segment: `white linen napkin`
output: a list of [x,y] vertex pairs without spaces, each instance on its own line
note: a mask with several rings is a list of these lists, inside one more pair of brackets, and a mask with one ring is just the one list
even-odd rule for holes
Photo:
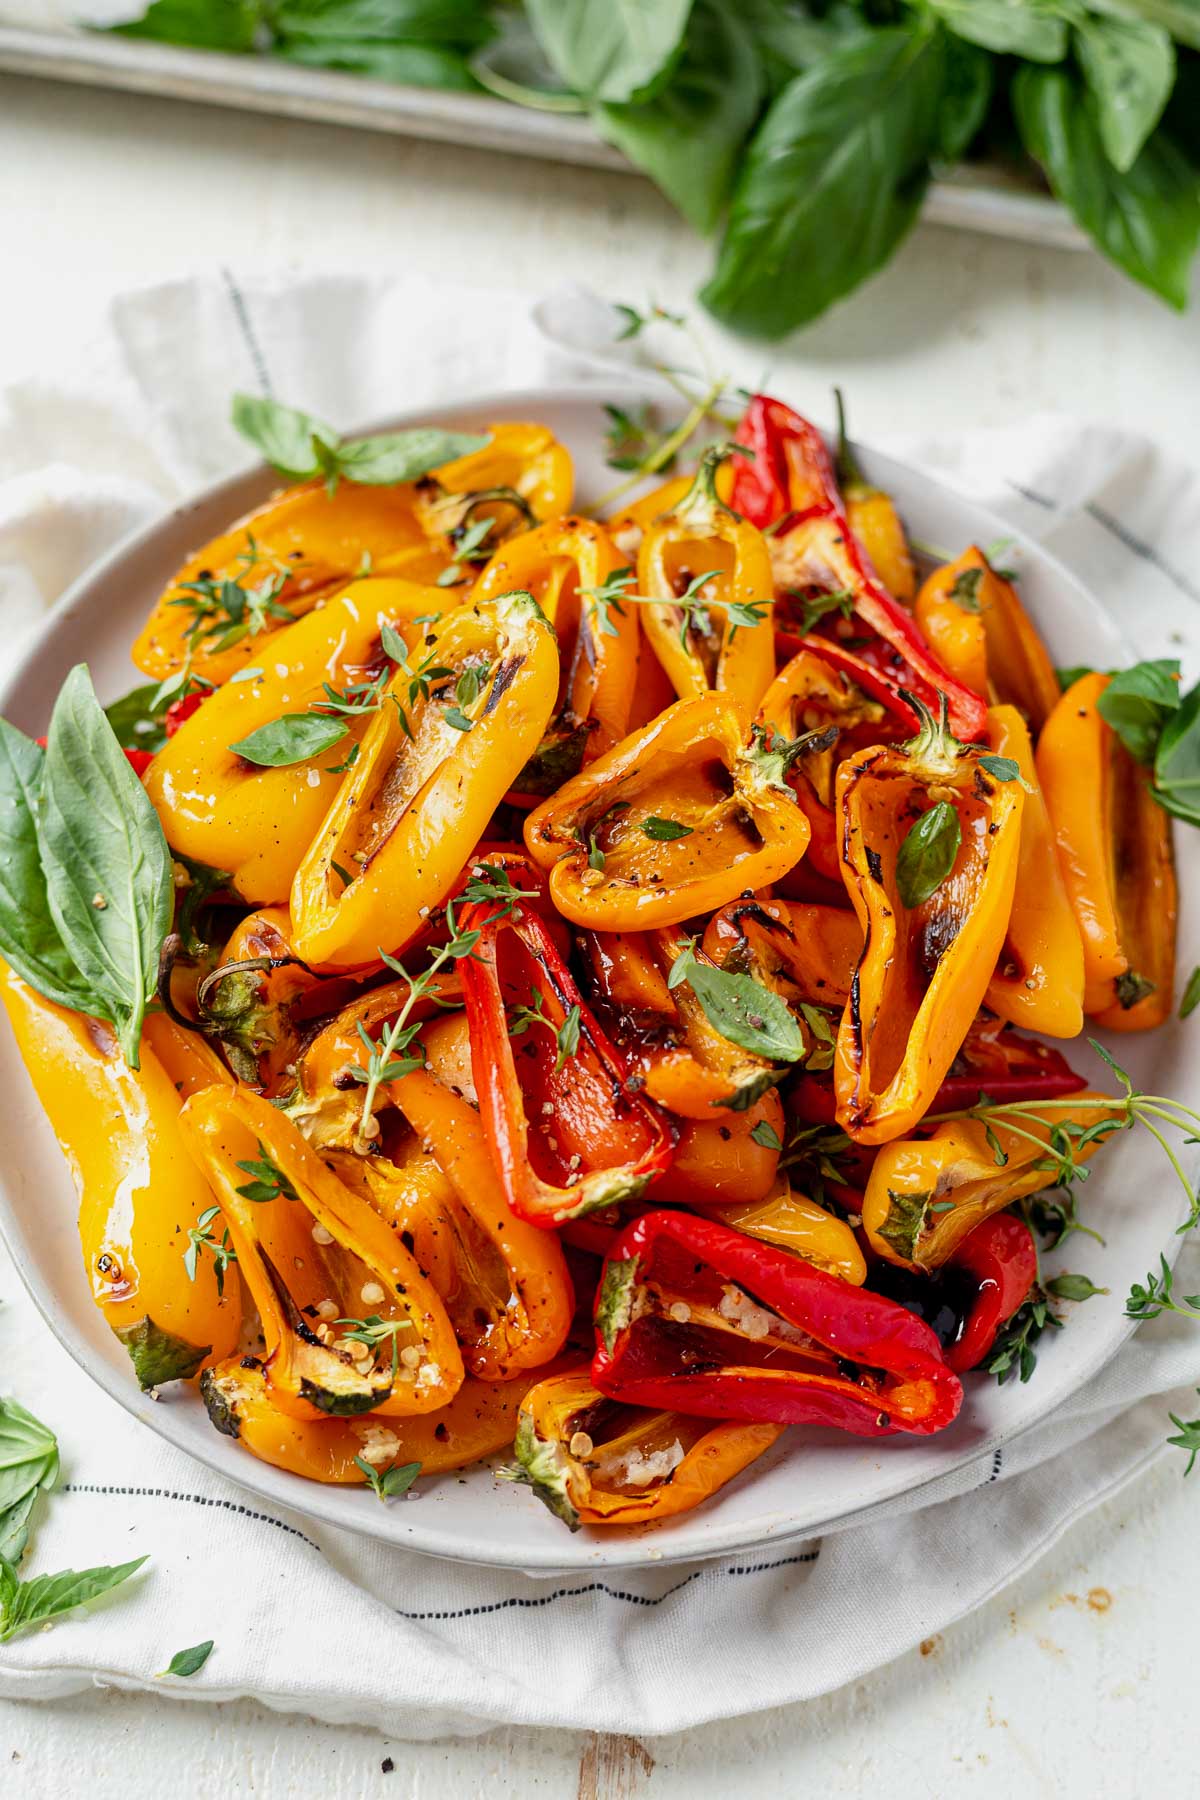
[[[271,1706],[414,1738],[479,1731],[498,1721],[651,1735],[815,1695],[858,1677],[958,1619],[1022,1573],[1080,1516],[1129,1482],[1163,1451],[1167,1410],[1196,1412],[1200,1331],[1166,1316],[1141,1329],[1108,1368],[1043,1425],[920,1492],[873,1510],[846,1530],[730,1561],[544,1580],[453,1565],[365,1541],[261,1502],[141,1429],[70,1361],[36,1313],[0,1248],[0,1385],[58,1431],[63,1453],[63,1485],[40,1511],[27,1563],[32,1573],[150,1554],[150,1565],[112,1602],[0,1647],[0,1698],[58,1698],[95,1684],[163,1690],[154,1678],[176,1650],[211,1637],[218,1647],[201,1673],[170,1691],[193,1701],[253,1696]],[[31,377],[0,393],[0,609],[5,653],[66,585],[124,533],[247,457],[225,420],[232,387],[265,388],[346,428],[399,408],[562,376],[608,375],[639,346],[611,347],[612,310],[579,291],[562,291],[527,315],[513,298],[429,283],[336,276],[244,285],[228,273],[115,297],[77,370]],[[1200,554],[1200,480],[1133,435],[1038,417],[1009,429],[892,442],[888,447],[976,494],[1052,547],[1135,634],[1144,654],[1195,654]],[[1181,1291],[1200,1289],[1199,1258],[1185,1246]]]

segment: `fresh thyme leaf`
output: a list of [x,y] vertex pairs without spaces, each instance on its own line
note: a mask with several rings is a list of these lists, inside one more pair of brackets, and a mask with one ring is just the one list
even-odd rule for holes
[[1108,1295],[1111,1290],[1094,1285],[1088,1277],[1079,1273],[1063,1272],[1046,1283],[1046,1291],[1056,1298],[1073,1302],[1081,1302],[1095,1296]]
[[473,722],[457,705],[452,705],[444,709],[443,716],[447,723],[456,729],[465,733],[473,729]]
[[214,1648],[214,1640],[207,1641],[175,1653],[166,1669],[160,1672],[158,1678],[173,1676],[181,1678],[188,1678],[199,1672],[205,1665]]
[[573,1004],[566,1014],[556,1033],[557,1054],[555,1068],[557,1072],[561,1071],[567,1059],[577,1054],[580,1040],[581,1010],[579,1004]]
[[812,597],[807,597],[797,594],[792,596],[800,602],[801,610],[800,630],[802,635],[809,635],[825,616],[832,612],[838,612],[843,619],[850,619],[854,609],[854,595],[849,589],[843,589]]
[[255,1203],[266,1203],[282,1196],[290,1201],[299,1200],[299,1194],[289,1178],[272,1160],[268,1151],[262,1141],[258,1140],[257,1145],[261,1160],[238,1161],[237,1167],[254,1178],[251,1182],[238,1187],[236,1191],[245,1198]]
[[[1184,1470],[1185,1477],[1190,1474],[1200,1451],[1200,1418],[1189,1422],[1185,1421],[1173,1413],[1168,1413],[1169,1421],[1176,1427],[1178,1435],[1172,1436],[1166,1440],[1169,1445],[1180,1448],[1188,1452],[1188,1460]],[[1200,1388],[1196,1391],[1200,1396]]]
[[422,1466],[418,1461],[402,1465],[392,1465],[382,1472],[360,1455],[355,1455],[354,1462],[366,1477],[369,1484],[380,1501],[401,1496],[410,1489],[421,1471]]
[[692,834],[693,828],[677,821],[652,815],[644,819],[641,824],[641,829],[645,836],[653,841],[662,842],[670,842]]
[[977,615],[981,610],[979,591],[985,571],[980,567],[972,567],[959,572],[949,590],[948,598],[963,610]]
[[1043,1290],[1035,1286],[1027,1300],[996,1337],[986,1369],[1002,1385],[1016,1373],[1023,1384],[1030,1379],[1036,1366],[1037,1353],[1034,1347],[1045,1331],[1062,1329],[1062,1322],[1051,1309]]
[[952,871],[961,845],[961,826],[956,808],[948,801],[939,801],[917,819],[906,835],[897,854],[895,872],[897,890],[903,905],[911,911],[928,901]]
[[206,1209],[197,1219],[196,1225],[188,1230],[188,1245],[182,1255],[189,1281],[195,1281],[202,1253],[207,1250],[213,1255],[215,1280],[218,1298],[223,1296],[225,1274],[230,1265],[238,1260],[230,1239],[228,1229],[224,1229],[219,1243],[213,1236],[212,1227],[221,1210],[218,1204]]
[[1200,1002],[1200,966],[1196,966],[1189,977],[1180,1003],[1178,1016],[1182,1020],[1190,1016]]
[[775,1151],[782,1151],[783,1147],[782,1142],[775,1129],[767,1119],[759,1121],[752,1129],[750,1133],[751,1139],[762,1147]]
[[360,752],[360,745],[356,742],[351,745],[345,760],[340,764],[327,766],[326,773],[341,773],[346,772],[354,766],[358,759]]

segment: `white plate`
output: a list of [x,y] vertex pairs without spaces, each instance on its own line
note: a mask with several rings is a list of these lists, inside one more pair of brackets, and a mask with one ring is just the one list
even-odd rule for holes
[[[1146,1133],[1131,1132],[1105,1146],[1081,1194],[1087,1219],[1108,1239],[1104,1250],[1082,1235],[1071,1239],[1067,1261],[1112,1294],[1073,1308],[1067,1329],[1042,1340],[1035,1377],[1025,1386],[969,1376],[961,1418],[937,1438],[864,1441],[832,1432],[793,1428],[767,1456],[701,1510],[659,1527],[571,1535],[524,1488],[497,1483],[487,1469],[427,1480],[415,1502],[382,1507],[369,1492],[318,1486],[261,1464],[211,1427],[196,1395],[176,1386],[155,1404],[138,1392],[124,1352],[90,1301],[79,1250],[72,1183],[8,1032],[0,1041],[0,1089],[7,1098],[0,1126],[0,1228],[35,1303],[70,1354],[122,1406],[168,1440],[264,1498],[335,1525],[442,1557],[529,1570],[574,1570],[726,1555],[820,1528],[929,1482],[1036,1424],[1101,1368],[1129,1334],[1122,1297],[1171,1245],[1184,1207],[1165,1162]],[[261,468],[222,483],[120,546],[67,594],[0,695],[0,711],[32,735],[43,731],[57,688],[74,662],[87,659],[102,697],[115,697],[140,679],[127,660],[129,647],[154,597],[190,551],[268,494],[275,480]],[[593,387],[512,394],[422,414],[420,420],[471,427],[502,417],[542,419],[569,446],[575,459],[581,506],[613,483],[602,461],[603,401],[628,404],[649,397],[635,389]],[[1063,567],[1033,544],[1017,537],[1022,593],[1059,664],[1112,665],[1129,659],[1114,626]],[[955,548],[1016,535],[1006,521],[884,456],[865,454],[867,473],[894,495],[913,535]],[[1200,1038],[1173,1023],[1149,1037],[1113,1040],[1116,1053],[1145,1088],[1185,1094],[1199,1089]],[[1182,899],[1179,966],[1200,962],[1200,875],[1194,834],[1178,832]],[[1079,1070],[1104,1087],[1106,1070],[1080,1040],[1069,1052]],[[393,429],[415,420],[400,416],[379,428]]]

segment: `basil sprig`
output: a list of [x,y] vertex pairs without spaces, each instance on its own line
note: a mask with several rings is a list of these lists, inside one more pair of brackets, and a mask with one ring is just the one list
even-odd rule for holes
[[443,464],[487,447],[489,436],[422,427],[401,432],[347,440],[321,419],[266,397],[236,393],[232,405],[232,423],[280,474],[292,482],[323,476],[331,493],[341,477],[366,485],[386,485],[414,481]]
[[124,1582],[147,1561],[144,1555],[120,1565],[95,1567],[80,1571],[67,1570],[22,1581],[12,1563],[0,1556],[0,1643],[8,1641],[18,1633],[67,1612],[108,1592]]
[[668,974],[668,987],[672,990],[687,982],[709,1021],[720,1034],[738,1046],[768,1060],[792,1063],[804,1059],[806,1049],[804,1033],[783,999],[749,976],[729,972],[698,958],[690,941],[681,949]]
[[961,843],[961,827],[957,811],[951,803],[941,800],[917,819],[902,842],[896,858],[895,875],[897,891],[904,906],[910,910],[921,905],[931,898],[953,869]]
[[59,1467],[58,1445],[54,1433],[12,1399],[0,1398],[0,1557],[14,1567],[19,1564],[27,1543],[29,1517],[40,1493],[49,1491],[55,1483]]
[[45,756],[14,727],[0,720],[0,954],[35,990],[68,1007],[111,1022],[129,1065],[136,1069],[142,1018],[156,981],[160,948],[172,921],[173,895],[171,860],[159,820],[96,699],[86,665],[77,665],[67,677],[52,714]]

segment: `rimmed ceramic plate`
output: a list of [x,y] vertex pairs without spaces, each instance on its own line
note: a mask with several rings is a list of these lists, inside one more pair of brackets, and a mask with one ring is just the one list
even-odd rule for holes
[[[1026,1386],[969,1376],[963,1411],[954,1426],[930,1441],[900,1438],[867,1442],[830,1432],[795,1428],[764,1458],[703,1509],[660,1527],[569,1535],[523,1487],[499,1483],[487,1467],[423,1482],[418,1500],[382,1508],[368,1492],[317,1486],[262,1464],[212,1428],[195,1393],[175,1387],[155,1404],[138,1392],[125,1354],[91,1303],[79,1253],[72,1182],[6,1029],[0,1039],[0,1083],[7,1100],[0,1122],[0,1228],[36,1304],[71,1356],[121,1405],[164,1438],[263,1498],[330,1524],[445,1558],[526,1570],[555,1571],[715,1557],[811,1532],[926,1484],[1032,1427],[1096,1373],[1129,1335],[1121,1297],[1156,1261],[1182,1215],[1181,1196],[1152,1140],[1137,1131],[1112,1141],[1098,1159],[1082,1194],[1088,1222],[1104,1234],[1106,1248],[1078,1235],[1071,1240],[1069,1263],[1112,1293],[1072,1309],[1068,1329],[1042,1341],[1035,1378]],[[32,735],[42,732],[60,683],[73,663],[86,658],[102,698],[114,698],[138,681],[127,651],[156,594],[189,552],[267,495],[275,479],[261,468],[221,483],[122,544],[65,596],[0,694],[0,711]],[[894,495],[914,537],[953,548],[1015,536],[1022,591],[1057,664],[1113,665],[1130,660],[1114,626],[1065,569],[994,514],[885,456],[863,453],[868,475]],[[569,447],[575,459],[580,506],[613,485],[603,461],[604,404],[657,398],[631,386],[535,390],[424,412],[420,421],[472,427],[503,417],[544,420]],[[1187,1093],[1200,1087],[1200,1039],[1173,1023],[1147,1038],[1114,1040],[1114,1049],[1140,1084],[1161,1092]],[[1200,880],[1196,838],[1178,833],[1181,885],[1180,967],[1200,962]],[[1109,1086],[1102,1063],[1081,1043],[1071,1047],[1072,1060],[1097,1086]],[[392,430],[417,420],[398,416],[379,425]]]

